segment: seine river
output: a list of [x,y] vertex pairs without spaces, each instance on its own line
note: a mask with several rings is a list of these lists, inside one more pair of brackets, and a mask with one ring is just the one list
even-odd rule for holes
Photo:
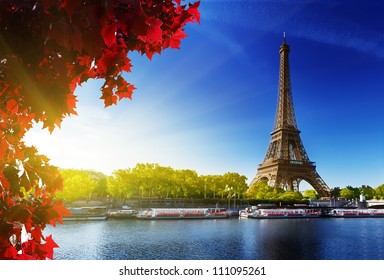
[[59,244],[60,248],[55,250],[54,258],[68,260],[220,260],[290,260],[371,260],[384,259],[384,218],[352,218],[348,219],[338,218],[295,219],[285,220],[259,220],[230,218],[232,219],[214,220],[114,220],[87,222],[67,222],[63,225],[48,227],[45,231],[46,235],[52,233],[55,241]]

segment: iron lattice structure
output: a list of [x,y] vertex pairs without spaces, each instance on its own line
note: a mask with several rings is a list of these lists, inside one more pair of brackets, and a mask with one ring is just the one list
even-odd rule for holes
[[270,186],[281,188],[288,190],[298,190],[300,182],[303,180],[307,181],[318,193],[322,197],[330,197],[330,189],[317,172],[315,163],[310,161],[300,137],[300,131],[297,127],[293,104],[291,86],[289,62],[289,57],[290,48],[284,37],[284,41],[280,48],[280,63],[279,76],[278,99],[277,109],[274,127],[271,137],[270,143],[265,157],[263,163],[259,165],[255,178],[252,180],[251,185],[256,182],[262,180],[267,181]]

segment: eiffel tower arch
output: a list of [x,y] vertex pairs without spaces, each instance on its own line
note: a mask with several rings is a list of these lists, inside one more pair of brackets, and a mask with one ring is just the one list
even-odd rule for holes
[[289,61],[289,56],[290,48],[285,39],[280,47],[280,62],[279,75],[278,102],[273,132],[271,134],[271,139],[264,160],[259,166],[256,175],[250,185],[261,180],[267,181],[269,186],[280,188],[287,190],[298,190],[300,182],[303,180],[307,181],[317,192],[322,197],[330,197],[330,189],[317,172],[315,163],[310,161],[300,137],[300,131],[297,127],[292,98],[290,74]]

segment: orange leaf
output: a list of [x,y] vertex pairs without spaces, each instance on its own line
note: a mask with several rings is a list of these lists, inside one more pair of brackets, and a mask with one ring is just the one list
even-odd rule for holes
[[18,111],[18,103],[13,99],[9,99],[11,100],[8,100],[6,107],[8,111],[12,113],[12,114],[16,114]]
[[75,109],[76,109],[76,102],[79,100],[77,100],[75,95],[71,94],[67,94],[66,97],[66,101],[68,108],[68,113],[71,114],[77,115],[77,113]]

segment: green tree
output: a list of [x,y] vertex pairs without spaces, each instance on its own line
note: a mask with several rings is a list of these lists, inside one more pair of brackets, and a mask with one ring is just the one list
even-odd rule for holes
[[244,197],[248,189],[248,186],[246,182],[247,178],[244,176],[237,173],[231,172],[226,172],[222,177],[223,184],[226,186],[226,192],[227,190],[229,196],[236,196],[236,198],[240,198]]
[[361,194],[362,194],[366,197],[365,198],[369,200],[369,199],[373,199],[375,195],[375,190],[371,187],[366,185],[362,185],[359,189]]
[[338,187],[334,187],[336,188],[331,189],[331,197],[336,197],[334,198],[340,197],[340,193],[341,189]]
[[341,189],[340,193],[340,197],[347,199],[354,199],[355,197],[355,193],[352,189],[348,188],[345,188]]
[[139,197],[141,198],[150,197],[154,197],[155,195],[155,169],[158,164],[151,164],[147,163],[145,164],[139,163],[132,169],[132,173],[136,175],[139,192]]
[[107,186],[107,177],[104,173],[90,170],[92,171],[85,171],[89,174],[90,178],[91,178],[97,182],[97,184],[93,191],[92,196],[92,198],[96,199],[103,198],[107,197],[108,193]]
[[265,181],[259,181],[255,183],[248,189],[247,193],[247,197],[252,199],[261,200],[277,200],[283,192],[285,191],[281,189],[268,186],[267,182]]
[[310,190],[305,190],[303,193],[303,197],[306,198],[311,199],[315,199],[319,198],[319,197],[318,193],[314,190],[312,189],[308,189]]
[[90,175],[89,171],[70,169],[66,169],[61,171],[63,179],[63,186],[62,190],[56,193],[55,196],[57,199],[61,199],[67,202],[72,202],[76,200],[85,199],[91,199],[93,194],[98,186],[98,181]]
[[203,182],[204,192],[204,198],[211,198],[215,199],[217,196],[219,192],[222,187],[221,187],[223,184],[221,175],[203,175],[201,176],[200,176]]
[[122,198],[124,199],[133,197],[138,196],[139,192],[137,185],[137,180],[135,176],[130,169],[120,169],[113,172],[112,176],[109,177],[107,181],[107,187],[109,195],[113,198],[117,199]]
[[286,191],[279,196],[279,199],[285,201],[295,201],[300,200],[304,197],[303,196],[300,192],[296,191],[292,191],[288,190],[290,191]]
[[176,173],[174,169],[170,167],[156,166],[154,174],[156,181],[155,179],[155,183],[157,186],[157,190],[156,192],[159,197],[171,198],[172,196],[172,192],[175,187],[176,181]]
[[384,184],[381,185],[374,189],[375,191],[375,195],[377,199],[384,199]]
[[202,198],[204,193],[203,188],[203,181],[199,177],[196,171],[190,170],[182,170],[183,173],[184,171],[185,181],[184,198]]

